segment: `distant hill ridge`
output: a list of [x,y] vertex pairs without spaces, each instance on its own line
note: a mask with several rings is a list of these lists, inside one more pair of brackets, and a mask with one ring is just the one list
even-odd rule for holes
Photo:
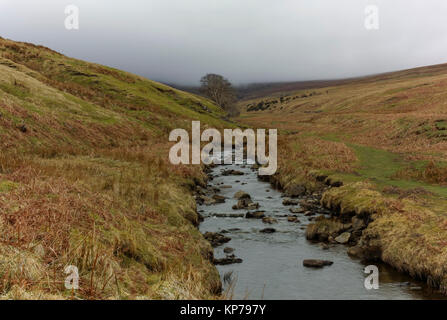
[[[446,69],[446,64],[441,64],[437,65],[427,66],[383,73],[356,77],[337,79],[307,80],[301,81],[267,82],[252,83],[236,86],[238,97],[241,101],[271,96],[275,96],[288,95],[293,92],[303,90],[317,89],[321,88],[339,86],[354,83],[374,81],[381,80],[385,80],[391,77],[407,74],[407,76],[428,74],[432,72],[439,73]],[[198,86],[188,86],[171,83],[170,86],[186,91],[197,94],[201,94]]]

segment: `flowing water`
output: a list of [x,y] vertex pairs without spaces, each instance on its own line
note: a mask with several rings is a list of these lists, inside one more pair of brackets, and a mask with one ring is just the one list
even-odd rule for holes
[[[215,258],[225,258],[224,247],[235,248],[234,254],[244,262],[238,264],[217,266],[223,281],[225,274],[233,273],[234,283],[232,298],[237,299],[431,299],[443,298],[421,283],[382,264],[378,265],[380,286],[377,290],[366,290],[363,282],[368,275],[364,273],[365,264],[348,256],[346,246],[334,245],[325,250],[320,245],[309,242],[305,237],[305,228],[310,222],[308,218],[301,214],[299,216],[300,223],[290,223],[285,216],[289,214],[289,207],[282,205],[282,194],[267,183],[257,179],[257,171],[252,171],[249,165],[224,165],[213,168],[211,174],[215,178],[209,182],[212,187],[220,188],[218,194],[227,197],[225,203],[210,205],[199,205],[198,210],[206,218],[200,225],[201,232],[223,232],[233,240],[215,249]],[[238,201],[232,197],[236,192],[241,190],[250,194],[253,201],[260,204],[259,210],[263,210],[267,216],[273,216],[278,220],[278,224],[266,225],[259,219],[252,219],[229,217],[214,217],[215,214],[243,214],[248,210],[233,210],[232,206]],[[318,269],[308,269],[301,264],[304,259],[323,259],[333,261],[334,265]],[[244,172],[244,176],[221,176],[223,169],[233,169]],[[276,233],[266,234],[258,231],[268,227],[276,229]]]

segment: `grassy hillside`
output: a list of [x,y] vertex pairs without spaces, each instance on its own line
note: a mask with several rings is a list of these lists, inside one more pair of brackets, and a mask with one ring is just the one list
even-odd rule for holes
[[64,268],[68,265],[77,265],[81,277],[80,288],[74,295],[81,298],[125,299],[130,298],[210,298],[219,290],[220,282],[217,271],[209,261],[212,249],[195,227],[198,221],[195,203],[190,191],[195,183],[203,183],[205,177],[199,167],[171,166],[168,160],[168,133],[174,128],[189,128],[192,120],[201,120],[204,126],[232,127],[221,119],[225,114],[208,100],[122,71],[70,58],[44,47],[0,39],[0,223],[2,231],[0,237],[0,295],[4,298],[67,298],[73,294],[64,288]]
[[326,204],[345,212],[360,212],[367,209],[378,215],[363,237],[364,242],[374,242],[381,250],[381,258],[395,267],[427,280],[431,284],[447,291],[447,86],[447,65],[438,65],[365,78],[340,86],[298,91],[281,97],[273,96],[240,102],[245,111],[241,116],[241,121],[256,127],[278,128],[281,136],[279,155],[280,169],[279,178],[284,185],[303,184],[309,191],[319,186],[318,179],[328,182],[340,181],[345,185],[341,188],[334,188],[325,195]]

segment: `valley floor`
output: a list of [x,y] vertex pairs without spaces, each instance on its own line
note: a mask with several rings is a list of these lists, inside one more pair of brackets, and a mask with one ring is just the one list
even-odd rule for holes
[[241,106],[246,110],[240,117],[240,121],[250,126],[262,128],[277,128],[279,132],[279,172],[273,179],[286,190],[302,186],[309,192],[321,188],[324,184],[336,186],[325,193],[322,200],[324,206],[338,211],[338,218],[350,222],[352,217],[365,220],[368,226],[350,250],[350,254],[380,259],[400,270],[422,279],[447,293],[447,89],[447,65],[440,65],[372,77],[345,85],[301,91],[241,102]]
[[[213,263],[212,248],[196,228],[199,221],[193,191],[198,184],[204,186],[206,177],[200,167],[171,165],[167,158],[171,144],[168,140],[169,131],[178,128],[190,129],[192,120],[200,120],[205,127],[234,128],[235,124],[224,119],[226,113],[208,100],[126,72],[70,58],[44,47],[0,38],[0,227],[0,297],[6,299],[196,299],[217,298],[221,288],[219,275]],[[337,212],[341,220],[363,219],[368,225],[349,253],[378,258],[403,271],[424,279],[431,285],[447,292],[447,190],[447,67],[442,65],[368,78],[349,84],[242,102],[249,112],[244,112],[237,121],[255,127],[279,129],[279,172],[271,181],[292,193],[311,192],[325,185],[335,186],[323,194],[322,203]],[[74,293],[64,287],[66,266],[75,266],[79,269],[80,289]],[[313,228],[319,230],[318,220]]]

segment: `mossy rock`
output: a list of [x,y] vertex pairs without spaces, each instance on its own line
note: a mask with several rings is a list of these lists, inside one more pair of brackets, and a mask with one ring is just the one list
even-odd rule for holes
[[319,220],[314,223],[308,225],[306,232],[306,238],[309,240],[324,241],[322,242],[328,241],[329,237],[335,237],[344,231],[350,228],[352,226],[349,224],[344,224],[334,219],[329,219],[325,218]]

